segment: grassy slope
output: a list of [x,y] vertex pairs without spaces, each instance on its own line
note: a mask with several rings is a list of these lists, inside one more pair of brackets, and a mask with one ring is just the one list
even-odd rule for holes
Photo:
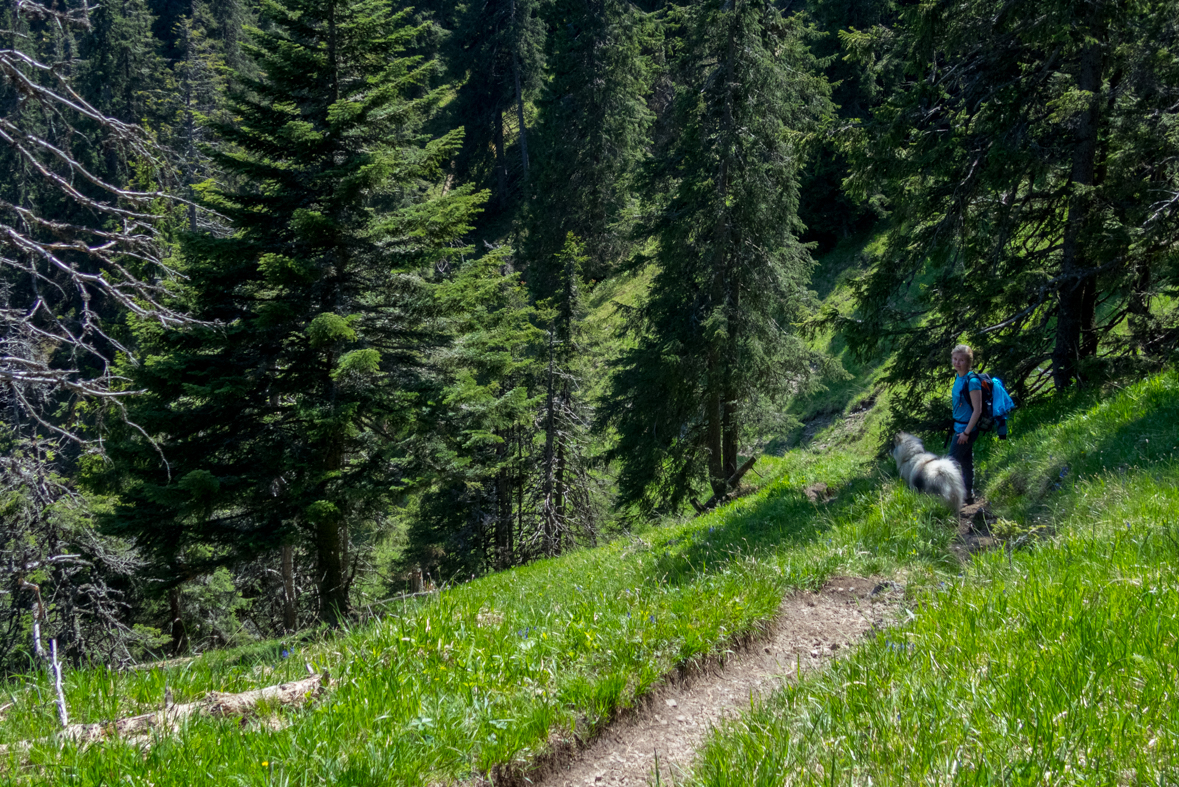
[[[117,742],[82,750],[51,739],[56,719],[44,674],[8,682],[4,691],[15,704],[0,720],[0,742],[39,740],[28,757],[10,753],[7,775],[27,784],[99,785],[118,779],[136,784],[418,784],[456,780],[527,760],[545,749],[554,730],[585,733],[642,694],[679,665],[714,655],[773,616],[781,597],[793,588],[817,585],[832,572],[907,574],[931,582],[953,567],[944,550],[952,529],[934,502],[899,489],[863,455],[847,450],[823,455],[798,452],[757,464],[764,478],[760,491],[705,517],[666,524],[615,542],[469,583],[282,658],[279,646],[213,654],[179,665],[145,672],[73,671],[66,675],[67,698],[74,721],[93,722],[159,708],[166,684],[180,703],[210,690],[239,691],[304,675],[304,661],[332,673],[334,690],[310,710],[271,709],[244,727],[232,722],[197,718],[175,736],[160,736],[148,750]],[[801,490],[816,480],[838,489],[835,501],[816,508]]]
[[[1063,611],[1073,591],[1050,594],[1036,576],[1052,572],[1031,561],[1050,547],[1016,551],[1010,565],[1002,553],[981,558],[961,581],[959,564],[947,553],[954,522],[931,500],[903,489],[877,458],[882,407],[863,415],[854,429],[834,428],[815,442],[839,447],[833,451],[795,451],[759,462],[761,490],[712,515],[668,523],[594,549],[492,576],[391,611],[390,614],[282,658],[281,643],[216,654],[146,673],[68,672],[65,684],[74,721],[99,721],[160,707],[166,683],[179,703],[209,691],[239,691],[305,675],[305,662],[330,671],[336,684],[328,697],[309,710],[269,709],[245,726],[201,718],[145,749],[114,742],[81,751],[48,738],[56,726],[51,694],[45,675],[11,681],[2,687],[14,706],[0,718],[0,742],[39,739],[29,757],[9,755],[7,775],[22,784],[411,784],[458,780],[527,761],[547,747],[553,731],[588,733],[679,665],[720,653],[735,638],[760,627],[790,589],[819,585],[830,573],[886,574],[905,577],[920,603],[916,619],[903,630],[870,645],[828,674],[782,696],[718,740],[708,752],[697,777],[704,783],[748,784],[752,774],[766,775],[768,784],[802,771],[808,779],[831,775],[831,762],[844,780],[857,770],[889,776],[878,781],[910,781],[910,775],[940,772],[950,751],[973,752],[963,743],[990,718],[1019,743],[1019,753],[1041,744],[1048,721],[1038,707],[1024,713],[981,704],[969,716],[975,726],[963,725],[966,703],[948,684],[971,688],[1002,677],[1005,700],[1025,708],[1032,673],[1054,685],[1077,670],[1042,656],[1065,650],[1049,623],[1060,615],[1034,615],[1021,606],[1024,590]],[[1116,424],[1079,399],[1052,412],[1020,415],[1017,438],[982,457],[982,474],[1002,502],[1015,543],[1035,527],[1059,529],[1052,545],[1070,538],[1072,523],[1100,514],[1120,536],[1117,556],[1097,548],[1104,540],[1095,536],[1075,547],[1096,568],[1090,582],[1096,595],[1082,606],[1087,614],[1103,604],[1136,621],[1146,592],[1158,602],[1143,620],[1172,637],[1157,614],[1175,585],[1143,573],[1141,555],[1164,549],[1168,539],[1136,524],[1122,536],[1122,512],[1109,519],[1102,506],[1113,506],[1131,493],[1131,478],[1158,478],[1160,496],[1171,467],[1133,426],[1139,404],[1127,404]],[[852,368],[853,380],[801,405],[801,414],[854,410],[873,391],[875,369]],[[1135,645],[1117,665],[1094,673],[1142,687],[1168,667],[1133,659],[1150,649]],[[646,285],[646,274],[603,285],[590,302],[602,316],[612,300],[627,303]],[[1005,635],[1018,649],[971,662],[951,632],[974,631],[971,648],[985,648]],[[1171,377],[1107,403],[1143,401],[1165,411]],[[833,502],[816,507],[801,491],[809,482],[824,481],[839,492]],[[819,271],[832,275],[831,286],[821,285],[838,298],[838,276],[854,262],[851,248]],[[987,756],[1013,758],[1007,738],[988,732]],[[1162,723],[1148,722],[1158,740],[1148,752],[1172,746]],[[1151,738],[1127,736],[1119,763]],[[924,770],[905,748],[942,758]],[[978,610],[974,623],[951,617],[955,610]],[[1131,706],[1101,720],[1124,720],[1139,712]],[[1090,729],[1083,713],[1051,718],[1077,719],[1077,729]],[[1154,720],[1170,705],[1150,700]],[[1064,412],[1070,419],[1064,427],[1050,424]]]
[[[67,699],[75,721],[92,722],[159,707],[167,682],[179,703],[209,690],[236,691],[301,676],[304,661],[330,670],[337,687],[311,711],[270,710],[268,723],[237,724],[204,719],[189,723],[178,737],[162,737],[147,751],[118,743],[82,750],[47,739],[34,748],[30,764],[13,754],[9,772],[25,783],[100,784],[125,776],[143,784],[269,784],[413,784],[464,777],[522,759],[543,748],[552,729],[590,728],[649,688],[675,666],[714,653],[770,617],[787,588],[816,584],[832,570],[890,571],[901,562],[940,562],[942,536],[932,510],[902,528],[877,527],[871,539],[888,547],[870,554],[861,549],[862,526],[850,530],[838,514],[820,516],[799,490],[816,477],[846,488],[843,509],[874,506],[876,479],[863,477],[863,465],[847,457],[813,468],[795,458],[763,463],[780,474],[760,492],[714,514],[473,582],[282,659],[277,650],[253,652],[235,662],[232,653],[215,654],[163,670],[129,673],[92,670],[67,673]],[[0,722],[4,742],[45,737],[54,730],[54,712],[45,676],[33,676],[5,687],[15,705]]]
[[1172,372],[1112,393],[1088,393],[1020,413],[1018,438],[982,452],[981,471],[998,512],[1008,517],[1009,549],[979,555],[960,578],[951,578],[927,596],[910,624],[884,634],[826,672],[787,689],[716,735],[701,755],[692,785],[726,785],[946,783],[985,784],[1161,784],[1179,779],[1179,715],[1175,697],[1179,667],[1179,530],[1174,519],[1179,503],[1179,378]]

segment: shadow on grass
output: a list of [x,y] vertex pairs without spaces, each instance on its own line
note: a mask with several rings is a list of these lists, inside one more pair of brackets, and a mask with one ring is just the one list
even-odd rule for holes
[[[1023,439],[1030,441],[1027,445],[991,446],[984,457],[987,471],[997,478],[992,487],[995,496],[1013,508],[1030,513],[1043,506],[1053,494],[1085,478],[1104,473],[1124,473],[1131,469],[1146,468],[1179,459],[1179,397],[1174,388],[1160,387],[1137,396],[1133,413],[1097,409],[1087,414],[1101,398],[1093,391],[1050,408],[1041,407],[1028,414],[1034,423]],[[1035,424],[1037,417],[1043,417],[1044,424]]]
[[779,484],[751,502],[730,504],[737,509],[726,514],[722,510],[723,521],[706,528],[701,524],[700,529],[653,544],[652,549],[658,558],[651,572],[653,579],[673,584],[683,584],[701,575],[722,571],[734,561],[750,558],[760,560],[785,550],[797,549],[817,541],[827,533],[862,493],[878,488],[882,482],[879,476],[864,474],[848,480],[833,498],[826,502],[812,502],[800,487]]
[[210,651],[202,655],[205,663],[214,665],[216,669],[223,670],[237,668],[244,669],[262,665],[271,665],[282,661],[295,655],[297,651],[340,635],[340,631],[323,625],[303,630],[280,639],[271,639],[220,651]]

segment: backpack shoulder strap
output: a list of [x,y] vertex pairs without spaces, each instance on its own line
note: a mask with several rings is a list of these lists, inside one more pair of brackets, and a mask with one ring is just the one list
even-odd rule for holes
[[969,370],[966,375],[958,397],[968,406],[970,403],[969,392],[970,388],[969,385],[971,378],[978,378],[978,374],[973,370]]

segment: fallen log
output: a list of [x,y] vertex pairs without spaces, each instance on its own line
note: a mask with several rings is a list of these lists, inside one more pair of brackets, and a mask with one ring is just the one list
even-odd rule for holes
[[753,456],[740,466],[737,470],[726,482],[727,489],[731,491],[736,488],[745,474],[752,469],[757,460],[757,456]]
[[745,474],[752,469],[758,457],[752,456],[744,463],[726,480],[724,494],[715,494],[702,506],[693,499],[689,499],[697,511],[697,516],[711,510],[721,503],[731,500],[731,494]]
[[[69,741],[87,745],[115,737],[135,740],[155,731],[173,733],[182,720],[195,716],[208,716],[216,718],[247,718],[260,703],[296,707],[322,694],[330,684],[330,675],[327,672],[304,679],[239,693],[210,692],[205,698],[191,703],[169,704],[166,699],[164,710],[92,724],[72,724],[54,735],[52,739]],[[52,740],[48,738],[37,741],[21,741],[0,747],[0,757],[16,752],[26,752],[35,744]]]

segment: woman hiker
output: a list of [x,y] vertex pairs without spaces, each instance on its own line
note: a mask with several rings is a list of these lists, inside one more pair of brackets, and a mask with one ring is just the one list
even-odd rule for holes
[[[952,365],[957,375],[952,390],[953,435],[951,441],[949,456],[958,463],[962,471],[966,494],[965,503],[969,505],[975,502],[973,490],[974,471],[973,464],[973,445],[978,436],[977,423],[982,411],[982,397],[981,384],[977,376],[970,374],[973,364],[973,351],[966,344],[959,344],[953,348],[951,355]],[[962,394],[966,389],[968,396]]]

